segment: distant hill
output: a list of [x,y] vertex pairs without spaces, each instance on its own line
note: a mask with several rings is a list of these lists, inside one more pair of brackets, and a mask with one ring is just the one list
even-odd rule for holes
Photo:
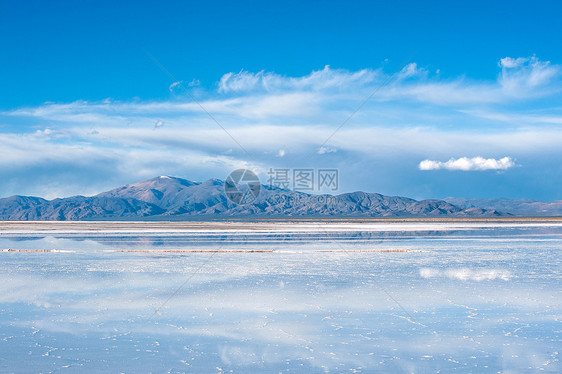
[[201,218],[253,217],[259,218],[272,217],[449,217],[497,217],[509,215],[498,210],[478,207],[461,207],[443,200],[417,200],[396,196],[386,196],[376,193],[356,192],[337,195],[313,195],[262,185],[260,194],[256,200],[247,205],[236,205],[227,198],[224,189],[224,181],[212,179],[202,183],[174,177],[162,176],[133,184],[124,186],[90,197],[79,196],[50,200],[34,197],[16,196],[0,199],[0,219],[5,220],[123,220],[187,220]]
[[520,216],[562,216],[562,200],[551,202],[546,202],[538,200],[524,199],[509,199],[505,198],[485,199],[473,199],[448,197],[443,200],[465,209],[477,207],[484,209],[498,210],[511,213]]

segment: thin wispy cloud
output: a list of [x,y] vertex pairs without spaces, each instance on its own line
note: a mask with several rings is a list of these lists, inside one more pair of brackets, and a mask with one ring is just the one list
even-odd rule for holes
[[321,147],[317,150],[317,153],[321,155],[323,154],[332,153],[336,153],[337,151],[337,149],[329,147],[323,147],[325,146]]
[[169,85],[169,91],[172,92],[173,92],[175,88],[180,86],[183,82],[184,81],[176,81]]
[[505,91],[510,93],[521,94],[522,89],[527,88],[545,87],[555,78],[560,74],[560,67],[553,65],[548,61],[541,61],[535,56],[527,58],[515,58],[505,57],[500,60],[499,65],[502,69],[499,81]]
[[[382,68],[351,71],[327,66],[303,76],[292,77],[264,71],[253,73],[245,70],[224,74],[212,91],[197,89],[197,99],[253,157],[251,161],[191,98],[175,96],[163,101],[77,101],[69,103],[51,103],[1,112],[3,146],[0,161],[7,169],[36,167],[43,180],[68,178],[60,172],[70,164],[88,163],[91,177],[104,175],[98,189],[155,175],[168,174],[201,179],[227,175],[231,166],[245,163],[256,170],[267,170],[271,167],[303,167],[303,159],[311,166],[337,167],[355,174],[354,181],[364,178],[363,185],[345,187],[346,179],[342,179],[344,188],[421,196],[416,183],[403,184],[403,180],[418,170],[503,170],[511,173],[516,157],[522,165],[517,172],[533,172],[541,159],[546,162],[561,156],[562,130],[557,125],[562,117],[559,110],[534,99],[546,96],[553,104],[559,96],[560,69],[558,65],[532,57],[498,59],[497,75],[488,80],[472,80],[466,77],[444,78],[413,62],[402,68],[325,146],[320,144],[390,75]],[[119,182],[106,178],[107,165],[114,165]],[[15,185],[4,191],[3,195],[22,191]],[[75,185],[73,193],[82,193],[84,186]],[[168,87],[177,91],[180,80]],[[212,163],[213,167],[198,167]],[[95,186],[90,179],[88,188]],[[522,101],[527,109],[520,109]]]
[[314,71],[308,75],[301,77],[286,77],[270,72],[261,71],[256,73],[249,72],[243,70],[237,73],[228,73],[222,76],[219,82],[218,91],[222,93],[250,91],[255,90],[271,91],[292,90],[312,90],[316,91],[337,88],[348,88],[365,85],[383,77],[384,76],[380,70],[365,69],[355,72],[342,69],[333,69],[326,65],[323,70]]

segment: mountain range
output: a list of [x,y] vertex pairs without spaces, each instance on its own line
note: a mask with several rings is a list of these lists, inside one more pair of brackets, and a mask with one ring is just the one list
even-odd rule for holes
[[[48,200],[39,197],[15,196],[0,199],[0,220],[184,220],[218,218],[273,218],[308,217],[312,218],[371,217],[491,217],[511,216],[516,211],[507,203],[500,205],[509,209],[498,209],[491,203],[483,207],[474,200],[449,198],[445,200],[437,200],[431,199],[418,201],[407,197],[387,196],[375,193],[355,192],[336,195],[314,195],[262,185],[258,197],[249,204],[237,205],[228,199],[224,188],[225,182],[217,179],[211,179],[201,183],[175,177],[161,176],[134,184],[126,185],[90,197],[78,196]],[[558,202],[558,210],[547,211],[562,213],[562,203]]]
[[521,216],[562,216],[562,200],[550,202],[528,199],[509,199],[505,198],[485,199],[473,199],[448,197],[443,200],[459,207],[466,209],[477,207],[488,210],[489,209],[497,210],[510,213],[514,215]]

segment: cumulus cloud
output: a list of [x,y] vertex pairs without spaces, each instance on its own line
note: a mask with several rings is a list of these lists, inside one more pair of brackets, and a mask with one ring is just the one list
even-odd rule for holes
[[515,68],[519,67],[525,63],[530,59],[521,57],[518,58],[506,57],[501,59],[500,60],[498,64],[498,65],[503,68]]
[[466,157],[462,157],[457,159],[452,158],[445,162],[429,160],[427,159],[420,162],[419,167],[420,170],[436,170],[443,169],[450,170],[473,171],[496,170],[506,170],[516,165],[514,161],[511,157],[504,157],[500,159],[477,157],[470,158]]

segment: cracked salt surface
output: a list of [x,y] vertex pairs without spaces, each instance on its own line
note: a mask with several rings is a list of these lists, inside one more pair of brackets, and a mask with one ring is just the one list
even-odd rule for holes
[[[90,233],[46,232],[2,233],[0,247],[13,250],[0,252],[0,372],[54,371],[171,372],[423,372],[446,371],[477,372],[560,372],[562,290],[562,227],[558,224],[477,225],[425,224],[417,225],[389,224],[374,226],[353,224],[324,232],[311,223],[312,230],[277,230],[238,233],[220,232],[129,233],[98,230]],[[220,250],[227,252],[193,252]]]

